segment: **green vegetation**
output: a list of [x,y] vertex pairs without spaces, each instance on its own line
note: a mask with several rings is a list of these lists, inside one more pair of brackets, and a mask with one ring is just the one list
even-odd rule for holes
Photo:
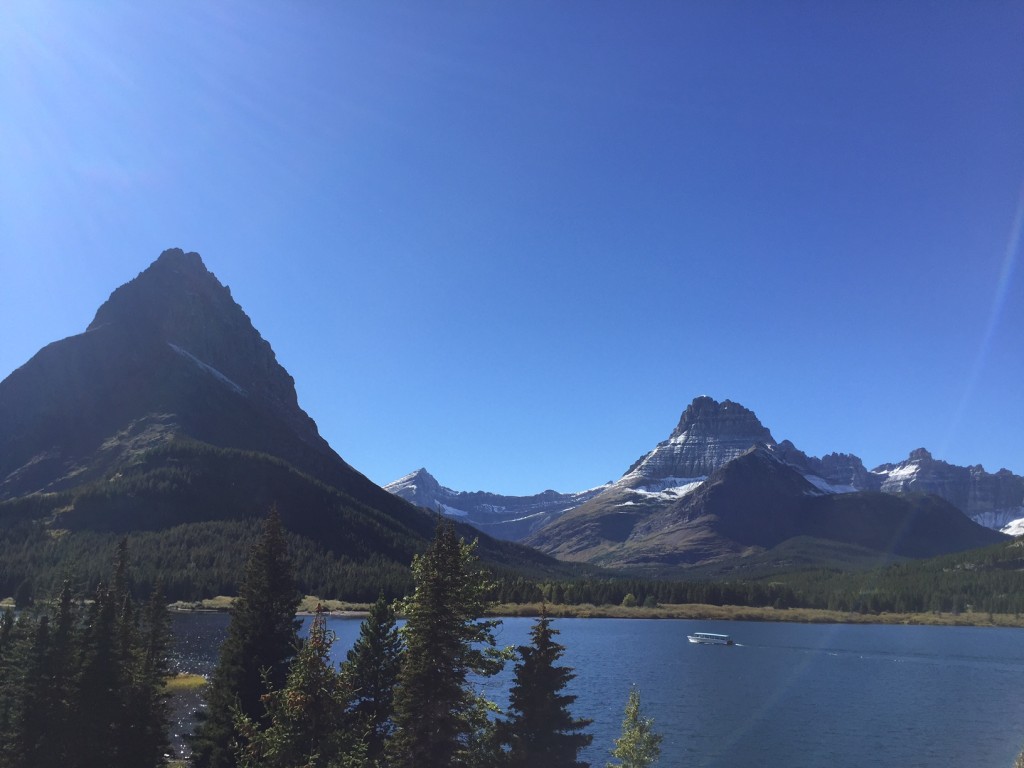
[[488,733],[487,703],[481,701],[468,681],[469,676],[488,677],[500,671],[506,659],[496,647],[493,631],[498,621],[481,619],[487,606],[490,584],[476,562],[472,546],[457,538],[451,522],[439,520],[434,541],[423,555],[415,558],[412,567],[416,589],[398,608],[408,621],[402,631],[406,646],[395,699],[395,733],[388,745],[388,763],[396,768],[443,768],[482,762],[491,740]]
[[262,535],[251,553],[241,591],[233,606],[227,637],[221,648],[219,660],[207,693],[207,709],[198,729],[194,745],[194,763],[197,768],[235,768],[238,755],[233,745],[241,738],[243,750],[247,743],[235,726],[239,718],[251,724],[245,729],[245,736],[265,728],[272,713],[265,710],[261,697],[268,689],[277,690],[284,687],[290,663],[298,643],[296,611],[300,596],[296,586],[279,516],[273,509],[264,523]]
[[346,706],[348,720],[357,733],[361,734],[365,745],[365,758],[371,762],[381,758],[387,741],[393,733],[394,693],[403,664],[404,646],[397,627],[395,611],[382,595],[371,608],[361,627],[359,636],[347,655],[342,671],[350,693]]
[[0,762],[1,768],[86,768],[129,765],[143,768],[165,764],[166,745],[166,651],[169,636],[163,596],[156,591],[145,607],[130,599],[127,545],[119,544],[111,585],[101,585],[88,605],[74,596],[70,584],[65,583],[55,606],[39,606],[23,611],[15,622],[12,612],[5,611],[0,627]]
[[612,756],[622,762],[616,763],[608,763],[607,768],[647,768],[655,763],[660,756],[662,736],[653,731],[653,719],[642,716],[639,690],[634,686],[630,692],[625,711],[621,737],[616,740]]
[[582,732],[591,724],[591,720],[574,718],[568,709],[577,697],[561,692],[575,676],[571,668],[557,665],[565,648],[553,639],[559,632],[550,626],[551,618],[543,612],[531,630],[532,645],[517,648],[520,660],[515,666],[515,678],[511,689],[508,720],[498,724],[498,740],[509,747],[506,758],[508,768],[532,768],[540,764],[550,768],[581,768],[585,765],[578,761],[578,752],[592,742],[592,736]]
[[350,694],[343,677],[331,664],[329,656],[334,637],[327,628],[325,613],[318,613],[314,618],[309,634],[289,668],[285,685],[278,689],[267,679],[267,692],[260,698],[264,709],[263,724],[236,708],[234,727],[239,742],[235,747],[240,768],[320,768],[357,766],[359,757],[352,748],[353,738],[345,720],[345,710]]

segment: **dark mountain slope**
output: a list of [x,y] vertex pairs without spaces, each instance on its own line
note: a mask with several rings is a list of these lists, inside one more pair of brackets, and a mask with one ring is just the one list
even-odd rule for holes
[[878,493],[822,494],[795,469],[764,448],[756,448],[718,468],[698,488],[674,501],[656,495],[645,505],[626,489],[594,498],[528,538],[526,542],[558,557],[617,567],[657,567],[703,564],[762,553],[798,537],[828,541],[895,556],[926,557],[1002,541],[1007,537],[973,523],[953,506],[936,497],[896,497]]
[[[50,344],[0,383],[0,522],[7,526],[1,533],[11,543],[26,526],[42,526],[56,537],[166,531],[184,525],[223,523],[217,530],[258,517],[275,504],[292,533],[321,548],[325,555],[406,566],[432,535],[436,519],[375,485],[341,459],[320,436],[314,422],[298,405],[293,380],[224,286],[206,269],[198,255],[170,249],[138,277],[113,292],[85,333]],[[523,547],[499,543],[483,536],[480,554],[492,563],[559,570],[553,560]],[[459,532],[471,539],[479,533],[462,524]]]

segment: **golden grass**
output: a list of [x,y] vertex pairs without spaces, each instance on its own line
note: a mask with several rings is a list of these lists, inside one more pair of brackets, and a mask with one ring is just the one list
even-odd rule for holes
[[195,601],[179,601],[172,603],[167,607],[171,610],[214,611],[228,611],[236,598],[231,596],[222,596]]
[[172,694],[198,689],[208,684],[208,680],[202,675],[181,673],[165,679],[165,691]]
[[369,612],[370,604],[327,599],[320,598],[316,596],[306,595],[301,599],[298,609],[298,613],[313,613],[319,604],[325,610],[334,613],[352,613],[361,614]]
[[[557,605],[547,604],[545,608],[549,616],[563,618],[697,619],[702,620],[768,621],[806,623],[907,624],[920,625],[1024,627],[1024,618],[1012,614],[962,613],[889,613],[867,614],[811,609],[778,609],[767,607],[721,606],[698,604],[662,604],[652,608],[583,604],[579,605]],[[540,615],[542,603],[500,604],[493,607],[489,615],[511,617]]]
[[[768,607],[723,606],[701,604],[660,604],[654,608],[583,604],[577,605],[545,604],[547,615],[557,618],[603,618],[765,621],[805,623],[860,624],[903,624],[914,625],[1024,627],[1024,615],[1004,614],[989,614],[984,612],[942,613],[856,613],[803,608],[779,609]],[[307,614],[315,611],[318,604],[328,611],[338,614],[366,615],[370,604],[327,599],[307,595],[300,602],[298,612]],[[540,615],[542,603],[507,603],[494,605],[488,614],[497,617],[531,617]],[[173,610],[227,610],[235,598],[225,596],[192,602],[179,601],[168,606]]]

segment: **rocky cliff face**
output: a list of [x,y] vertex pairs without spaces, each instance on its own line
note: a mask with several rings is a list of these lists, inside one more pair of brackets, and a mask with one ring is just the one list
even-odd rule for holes
[[988,473],[980,465],[961,467],[936,459],[924,447],[911,452],[907,459],[897,464],[884,464],[871,471],[879,481],[882,492],[895,494],[918,493],[931,493],[946,499],[972,519],[985,526],[999,530],[1024,517],[1024,479],[1004,469],[994,474]]
[[831,453],[821,458],[811,457],[801,451],[789,440],[784,440],[773,449],[776,455],[799,470],[811,482],[820,489],[827,492],[838,493],[880,489],[881,481],[867,470],[861,460],[856,455],[841,453]]
[[150,343],[161,343],[225,386],[273,411],[309,443],[326,448],[312,419],[299,407],[293,378],[278,362],[271,346],[254,327],[250,319],[233,298],[230,291],[206,267],[198,253],[169,249],[133,280],[119,287],[99,309],[88,328],[87,334],[109,326],[131,326]]
[[739,404],[726,400],[720,403],[706,395],[693,400],[683,413],[678,424],[667,440],[660,443],[650,452],[634,463],[620,482],[631,484],[644,484],[650,481],[671,478],[704,478],[718,468],[756,446],[774,446],[775,442],[769,430],[762,425],[753,412]]

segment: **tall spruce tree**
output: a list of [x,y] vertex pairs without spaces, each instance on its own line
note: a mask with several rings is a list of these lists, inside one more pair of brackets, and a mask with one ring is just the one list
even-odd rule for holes
[[413,558],[414,593],[399,608],[408,619],[402,633],[407,644],[394,703],[396,731],[388,744],[388,765],[398,768],[445,768],[468,765],[472,763],[472,747],[479,742],[475,733],[487,719],[481,719],[481,701],[468,681],[469,675],[490,676],[499,672],[505,660],[496,648],[493,631],[498,621],[480,619],[488,604],[487,594],[491,585],[479,566],[472,546],[457,538],[451,522],[439,520],[434,539],[424,554]]
[[534,768],[541,765],[547,768],[584,768],[588,764],[578,761],[578,752],[592,742],[593,736],[581,732],[593,721],[574,718],[568,709],[577,697],[563,693],[566,686],[575,676],[571,667],[556,665],[565,650],[554,638],[559,632],[551,627],[551,619],[543,612],[531,630],[532,644],[518,647],[519,660],[515,667],[515,679],[510,692],[509,719],[498,726],[500,741],[509,747],[507,758],[509,768]]
[[345,709],[348,693],[343,677],[330,660],[330,652],[335,636],[327,627],[325,614],[319,610],[314,617],[309,634],[290,668],[285,686],[280,689],[272,688],[263,698],[268,725],[262,729],[253,718],[240,713],[236,717],[236,728],[244,738],[238,754],[239,765],[243,768],[339,768],[345,765],[356,765],[359,758],[351,755],[352,739],[344,727]]
[[380,594],[360,628],[360,634],[352,648],[348,652],[341,671],[351,692],[347,710],[349,729],[362,740],[366,748],[366,758],[371,762],[379,759],[383,753],[384,745],[393,730],[394,692],[402,662],[403,644],[396,622],[395,612],[384,596]]
[[620,761],[619,763],[608,763],[606,768],[647,768],[655,763],[660,756],[660,746],[663,736],[653,731],[653,719],[641,715],[640,690],[634,686],[630,691],[625,711],[621,737],[615,740],[615,747],[611,755]]
[[142,625],[132,657],[131,668],[131,683],[126,693],[134,724],[125,734],[122,748],[126,764],[137,765],[155,765],[161,763],[169,748],[166,725],[167,717],[167,695],[164,689],[169,670],[167,659],[170,622],[162,589],[159,585],[154,589],[145,608]]
[[122,662],[118,615],[114,593],[104,585],[99,586],[83,627],[79,666],[72,715],[74,742],[72,749],[77,758],[77,763],[84,768],[101,768],[119,764],[119,741],[128,712],[123,694],[127,681],[126,671]]
[[233,768],[237,763],[233,744],[239,737],[234,728],[236,713],[249,718],[262,730],[269,723],[261,700],[268,683],[276,690],[284,686],[289,665],[297,647],[299,622],[295,616],[300,597],[297,589],[280,519],[276,509],[272,509],[266,518],[260,538],[250,554],[243,583],[232,609],[227,636],[221,648],[219,660],[208,689],[206,717],[200,722],[193,744],[193,764],[195,768]]

